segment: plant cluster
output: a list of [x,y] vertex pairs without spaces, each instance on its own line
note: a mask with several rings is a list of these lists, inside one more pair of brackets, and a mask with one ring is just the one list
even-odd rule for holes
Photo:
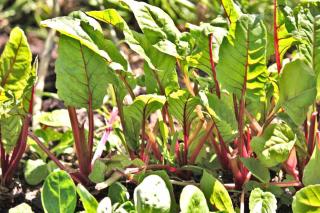
[[[66,16],[41,21],[41,26],[59,31],[58,58],[55,64],[56,82],[59,97],[68,109],[49,113],[42,123],[46,126],[70,126],[69,138],[73,139],[78,168],[68,167],[59,160],[60,148],[50,149],[37,132],[28,131],[32,110],[32,100],[36,66],[31,67],[31,54],[22,31],[17,28],[13,30],[0,60],[1,88],[0,92],[1,110],[1,152],[2,184],[8,184],[26,147],[27,135],[32,139],[32,145],[46,162],[45,154],[63,171],[53,172],[47,177],[42,190],[42,201],[44,209],[49,213],[58,206],[57,212],[74,212],[78,193],[86,212],[178,212],[204,212],[217,211],[234,212],[238,209],[244,213],[247,197],[250,212],[274,212],[283,205],[292,205],[293,212],[319,211],[320,175],[317,169],[320,160],[319,103],[318,85],[320,41],[320,13],[318,1],[303,1],[294,8],[288,7],[285,0],[273,0],[273,20],[270,24],[264,16],[245,13],[239,5],[230,0],[220,0],[226,18],[219,16],[210,22],[197,25],[187,24],[188,32],[181,32],[167,13],[155,6],[132,0],[122,0],[123,5],[132,12],[141,31],[132,30],[116,9],[86,12],[76,11]],[[130,65],[113,41],[104,37],[101,23],[108,25],[123,35],[123,43],[144,59],[143,74],[137,75],[131,71]],[[106,93],[113,97],[113,111],[107,114],[108,121],[100,141],[96,142],[94,112],[101,110]],[[98,189],[109,187],[109,195],[99,203],[85,188],[94,185]],[[134,190],[132,203],[129,198],[127,189],[120,183],[119,179],[138,185]],[[107,142],[113,139],[121,142],[116,151],[105,150]],[[183,186],[178,207],[172,184]],[[84,122],[79,121],[77,109],[86,108],[87,130]],[[40,167],[29,167],[27,175],[36,175]],[[65,115],[69,115],[70,123],[58,122]],[[240,195],[238,202],[233,202],[230,195]],[[45,171],[42,180],[47,176],[47,166],[44,162]]]

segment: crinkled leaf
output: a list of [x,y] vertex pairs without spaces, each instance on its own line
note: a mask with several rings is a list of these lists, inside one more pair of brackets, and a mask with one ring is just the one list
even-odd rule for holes
[[[177,55],[175,48],[175,42],[180,38],[180,33],[170,16],[163,11],[163,10],[159,8],[145,3],[132,0],[123,0],[124,3],[127,4],[132,11],[142,31],[147,38],[150,42],[155,47],[159,50],[170,55],[175,56]],[[171,47],[166,49],[161,48],[162,46]]]
[[200,182],[200,188],[204,194],[206,198],[214,208],[220,211],[225,211],[230,213],[235,212],[233,206],[232,201],[225,187],[220,182],[207,172],[204,169],[203,174],[203,175]]
[[19,137],[22,126],[22,120],[20,116],[18,115],[11,115],[10,117],[4,118],[0,120],[1,132],[1,136],[2,142],[6,152],[9,153],[14,149],[14,147],[16,144]]
[[1,105],[0,119],[3,115],[2,114],[7,111],[5,106],[8,106],[10,111],[13,107],[22,103],[24,95],[24,91],[28,84],[29,78],[34,75],[33,70],[31,64],[32,58],[32,54],[28,44],[27,39],[23,31],[20,28],[16,27],[11,31],[9,39],[1,55],[0,60],[0,107]]
[[315,213],[320,211],[320,195],[319,197],[320,191],[320,185],[318,184],[316,185],[310,185],[303,188],[297,192],[293,198],[292,207],[293,213],[309,212],[313,212]]
[[82,184],[78,184],[77,187],[77,192],[79,196],[86,213],[95,213],[97,212],[98,204],[97,200],[92,196]]
[[295,35],[296,27],[295,18],[292,10],[288,5],[288,3],[284,0],[277,0],[276,3],[277,7],[276,8],[276,14],[277,16],[276,25],[278,36],[278,43],[279,47],[280,61],[282,62],[283,57],[290,47],[292,47],[297,40]]
[[134,102],[130,105],[125,107],[124,110],[124,116],[126,119],[125,134],[127,138],[128,145],[134,147],[138,145],[139,136],[140,134],[140,130],[148,117],[157,110],[161,109],[163,106],[166,100],[164,96],[153,95],[147,94],[149,95],[141,95],[135,98]]
[[208,23],[201,23],[200,26],[189,24],[187,26],[190,30],[190,34],[194,42],[195,42],[194,47],[190,54],[186,58],[187,63],[191,66],[205,71],[208,75],[212,76],[211,64],[210,64],[209,41],[209,35],[212,34],[213,36],[212,44],[213,58],[214,62],[217,63],[219,59],[219,48],[221,44],[223,39],[227,35],[227,30],[221,27],[217,27],[213,26]]
[[250,213],[275,213],[277,209],[277,201],[274,195],[270,192],[264,192],[259,188],[255,188],[252,192],[251,190],[249,201],[249,205]]
[[203,193],[200,189],[195,186],[191,185],[187,185],[189,186],[185,186],[182,191],[180,197],[180,203],[181,213],[209,213],[209,209],[207,204],[206,199]]
[[168,105],[169,113],[176,118],[181,125],[189,132],[189,128],[190,128],[193,121],[197,116],[196,112],[195,111],[196,107],[200,104],[199,98],[191,96],[187,91],[183,90],[178,90],[178,91],[171,93],[168,98]]
[[42,205],[45,212],[56,213],[61,213],[63,212],[68,213],[72,213],[75,211],[77,199],[76,191],[76,187],[74,183],[69,174],[64,171],[57,171],[51,173],[46,179],[43,186],[41,194]]
[[271,167],[275,166],[280,163],[283,163],[288,157],[291,150],[297,141],[297,137],[292,131],[286,124],[270,124],[265,130],[262,136],[258,137],[254,137],[251,142],[252,149],[256,154],[259,160],[263,165],[267,167]]
[[264,91],[266,80],[266,48],[267,38],[266,29],[262,21],[258,16],[252,15],[242,15],[236,23],[234,37],[229,33],[228,37],[225,37],[220,47],[219,58],[219,62],[216,68],[218,80],[223,88],[227,89],[231,93],[235,93],[240,99],[243,88],[246,87],[246,97],[251,99],[251,101],[258,102],[265,100],[265,89]]
[[224,100],[225,99],[220,99],[216,96],[209,93],[200,93],[200,95],[202,103],[206,108],[206,109],[214,121],[223,139],[227,142],[231,142],[237,135],[237,123],[234,112]]
[[285,111],[296,124],[299,125],[304,121],[310,105],[314,102],[316,95],[317,90],[316,87],[316,79],[315,74],[310,67],[306,64],[304,60],[300,59],[295,60],[286,64],[283,68],[280,78],[279,83],[280,96],[277,105],[277,109],[283,107]]
[[261,162],[256,160],[257,159],[251,158],[241,158],[241,161],[244,165],[253,175],[254,176],[259,180],[264,183],[269,183],[270,179],[270,174],[268,168],[265,167]]

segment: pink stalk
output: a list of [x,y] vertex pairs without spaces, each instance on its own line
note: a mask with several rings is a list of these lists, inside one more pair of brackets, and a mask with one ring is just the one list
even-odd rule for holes
[[318,114],[317,112],[313,112],[311,116],[310,123],[308,138],[307,144],[308,148],[308,152],[310,156],[312,155],[315,144],[315,127],[317,115]]
[[295,180],[299,181],[299,172],[296,167],[297,167],[297,159],[296,150],[294,146],[291,151],[288,158],[284,164],[285,165],[283,165],[286,172],[291,175],[295,178]]
[[104,132],[102,137],[98,144],[98,145],[92,159],[91,163],[92,167],[96,159],[100,158],[103,152],[105,145],[112,130],[112,126],[113,124],[116,120],[118,113],[118,109],[114,107],[111,113],[109,121],[107,123],[107,127]]
[[216,70],[213,58],[213,35],[212,32],[209,36],[209,47],[210,61],[212,73],[215,85],[216,93],[219,98],[220,98],[220,90],[219,83],[217,79]]
[[275,52],[276,62],[277,66],[278,74],[280,74],[282,66],[281,61],[279,47],[279,40],[278,33],[277,16],[277,9],[278,5],[277,4],[277,0],[274,0],[274,7],[273,16],[274,20],[273,24],[274,34],[274,44]]

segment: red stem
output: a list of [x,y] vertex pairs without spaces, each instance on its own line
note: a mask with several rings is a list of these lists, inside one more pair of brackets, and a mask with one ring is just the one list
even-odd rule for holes
[[315,127],[317,115],[318,114],[317,112],[313,112],[311,116],[310,123],[308,138],[307,144],[308,148],[308,152],[311,157],[312,154],[314,149],[315,143],[315,139],[314,141],[315,135]]
[[212,73],[215,85],[216,93],[219,98],[220,98],[221,95],[220,90],[219,83],[217,79],[215,66],[213,58],[213,33],[209,34],[209,47],[210,61]]
[[273,16],[274,20],[273,24],[274,34],[274,43],[275,53],[277,68],[278,74],[280,74],[282,66],[281,61],[279,47],[278,29],[277,20],[277,9],[278,5],[277,4],[277,0],[274,0],[274,7]]
[[76,154],[79,162],[79,166],[80,172],[86,176],[88,176],[90,172],[90,168],[91,168],[89,155],[87,145],[85,141],[84,133],[84,129],[80,128],[77,117],[76,111],[74,107],[68,107],[69,116],[73,132],[74,139],[75,143]]
[[93,149],[94,133],[94,118],[92,106],[92,99],[90,98],[89,100],[88,115],[89,133],[88,131],[88,145],[89,157],[90,161],[91,161],[93,154]]
[[33,133],[29,131],[28,134],[28,136],[34,140],[37,144],[47,155],[60,169],[65,171],[69,173],[74,180],[79,183],[84,183],[84,184],[88,183],[88,179],[80,174],[74,173],[70,173],[68,169],[64,166],[54,154],[41,142],[37,136]]
[[210,127],[207,131],[204,137],[202,137],[194,150],[190,158],[189,162],[190,164],[194,164],[194,163],[204,144],[206,142],[210,135],[213,129],[214,125],[212,123]]

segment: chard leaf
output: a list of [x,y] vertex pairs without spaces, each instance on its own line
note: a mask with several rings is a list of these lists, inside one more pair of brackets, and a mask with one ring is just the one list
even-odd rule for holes
[[100,201],[97,209],[97,213],[113,213],[112,203],[109,197],[106,197],[104,198]]
[[259,188],[255,188],[252,192],[251,190],[249,201],[249,205],[250,213],[272,213],[276,212],[277,208],[277,201],[274,195],[270,192],[264,192]]
[[256,102],[260,102],[265,100],[266,67],[266,42],[267,40],[266,29],[262,21],[258,16],[252,15],[242,15],[236,23],[235,28],[234,36],[229,32],[228,37],[225,37],[220,47],[219,60],[217,67],[217,74],[218,80],[223,88],[227,89],[231,93],[235,93],[240,100],[244,87],[246,90],[246,97]]
[[221,0],[221,3],[223,7],[225,12],[228,19],[231,24],[237,22],[237,21],[240,17],[242,14],[242,13],[238,5],[233,2],[235,1],[231,0]]
[[309,161],[305,167],[303,173],[303,177],[302,181],[305,186],[317,184],[320,184],[320,173],[316,171],[319,167],[320,163],[320,148],[317,143],[314,148],[313,153]]
[[320,190],[320,185],[318,184],[316,185],[310,185],[303,188],[297,192],[293,198],[292,207],[293,213],[308,212],[319,212],[320,210],[320,196],[319,198]]
[[310,67],[306,64],[304,60],[298,59],[286,64],[283,68],[279,82],[279,92],[280,90],[279,100],[277,104],[276,109],[283,107],[285,111],[294,122],[299,125],[304,121],[310,105],[314,102],[316,95],[316,78],[314,73]]
[[203,175],[200,182],[200,188],[204,194],[207,200],[208,201],[209,201],[212,206],[219,211],[224,211],[232,213],[235,212],[233,206],[232,202],[227,190],[225,188],[222,183],[221,183],[210,174],[204,170]]
[[69,174],[64,171],[57,171],[51,173],[46,179],[43,186],[41,194],[41,199],[43,208],[45,212],[56,213],[66,212],[67,213],[71,213],[75,211],[77,199],[76,192],[76,187],[74,183]]
[[270,174],[268,168],[267,168],[259,161],[253,158],[241,158],[241,161],[248,170],[259,180],[263,183],[269,183],[270,179]]
[[180,196],[180,203],[181,213],[209,213],[209,209],[207,204],[206,199],[203,193],[200,189],[195,186],[191,185],[188,185],[183,188],[183,189]]
[[[125,41],[131,49],[137,53],[147,62],[144,66],[145,75],[146,77],[145,82],[147,89],[147,93],[159,93],[163,95],[168,93],[174,89],[178,89],[178,78],[175,69],[175,57],[171,56],[158,50],[160,49],[166,49],[170,50],[172,47],[160,42],[157,47],[151,44],[145,34],[141,34],[131,30],[127,24],[117,11],[113,9],[109,9],[102,11],[93,11],[87,12],[87,14],[103,22],[110,24],[124,33]],[[154,86],[158,84],[158,87]]]
[[297,16],[297,23],[298,31],[299,35],[302,40],[302,41],[298,46],[299,50],[305,58],[310,67],[312,67],[313,71],[318,75],[320,72],[320,67],[318,63],[316,62],[320,60],[320,15],[314,16],[311,13],[309,9],[305,8],[301,8]]
[[197,116],[196,112],[195,111],[196,107],[200,104],[199,98],[191,96],[187,91],[183,90],[178,90],[178,91],[171,93],[168,98],[169,113],[174,116],[185,130],[187,134],[189,133],[192,123]]
[[132,148],[137,148],[139,139],[140,131],[140,130],[145,124],[146,120],[151,114],[158,110],[162,108],[166,100],[167,99],[163,96],[153,95],[147,94],[149,95],[141,95],[135,98],[134,102],[131,105],[124,107],[124,117],[126,118],[125,127],[125,134],[127,138],[128,145]]
[[112,83],[114,85],[120,86],[122,85],[103,58],[77,40],[67,36],[61,35],[60,39],[58,52],[59,56],[56,62],[56,67],[55,69],[57,76],[56,86],[58,90],[58,95],[65,103],[65,105],[80,108],[82,107],[87,109],[91,107],[95,109],[100,107],[105,96],[108,83]]
[[[30,77],[34,76],[34,71],[31,65],[32,58],[32,54],[28,44],[27,39],[23,31],[20,28],[16,27],[10,32],[10,37],[1,55],[0,60],[0,106],[3,107],[9,103],[11,107],[9,107],[10,111],[13,107],[22,103],[25,95],[25,90],[28,86]],[[0,113],[0,119],[3,115],[1,114],[6,110],[2,111],[2,109]]]
[[[170,16],[161,9],[157,7],[147,4],[143,2],[139,2],[132,0],[123,0],[124,3],[127,4],[132,11],[142,31],[152,45],[160,51],[173,56],[177,56],[175,45],[175,43],[179,38],[181,36],[179,31],[176,27],[173,21]],[[168,47],[172,47],[163,49],[163,46]]]
[[99,159],[98,159],[94,162],[91,173],[89,174],[89,178],[92,182],[96,183],[100,183],[104,181],[105,179],[105,175],[107,170],[107,166],[106,166],[105,162]]
[[106,9],[108,10],[100,11],[91,11],[87,12],[88,15],[100,21],[104,22],[113,26],[124,33],[125,41],[129,46],[130,48],[144,58],[144,59],[149,65],[152,69],[155,69],[148,55],[145,51],[141,46],[135,37],[134,33],[133,32],[135,31],[131,31],[129,27],[122,17],[120,15],[115,9]]
[[192,67],[194,67],[204,71],[209,75],[212,76],[212,72],[210,63],[209,42],[209,35],[212,34],[213,36],[212,44],[213,54],[213,59],[216,64],[219,58],[219,48],[221,44],[223,39],[227,33],[226,29],[219,27],[215,27],[207,23],[201,23],[200,26],[189,24],[187,26],[190,30],[190,34],[192,38],[195,43],[194,47],[190,55],[189,54],[186,58],[187,63]]
[[78,184],[77,187],[77,192],[79,196],[86,213],[95,213],[97,212],[98,204],[97,200],[92,196],[82,184]]
[[276,22],[276,26],[275,26],[277,30],[278,42],[279,49],[280,61],[282,64],[283,57],[284,55],[291,46],[297,42],[296,36],[295,34],[297,29],[296,28],[295,18],[292,10],[288,5],[287,7],[288,4],[286,0],[276,0],[276,16],[277,18]]
[[21,116],[17,115],[12,115],[10,116],[9,116],[0,120],[1,134],[1,136],[2,142],[6,152],[9,153],[13,150],[16,144],[20,134],[20,132],[22,128],[22,124],[23,122]]
[[265,130],[262,136],[258,137],[254,137],[251,142],[251,146],[253,150],[256,154],[259,160],[263,165],[267,167],[271,167],[275,166],[280,163],[283,163],[288,157],[291,150],[297,141],[297,137],[292,131],[286,124],[270,124]]
[[224,99],[220,99],[215,95],[213,95],[209,93],[200,93],[200,95],[202,103],[206,108],[211,117],[214,121],[222,137],[225,141],[226,142],[231,142],[237,135],[237,124],[235,116],[235,114],[233,111],[225,101]]

